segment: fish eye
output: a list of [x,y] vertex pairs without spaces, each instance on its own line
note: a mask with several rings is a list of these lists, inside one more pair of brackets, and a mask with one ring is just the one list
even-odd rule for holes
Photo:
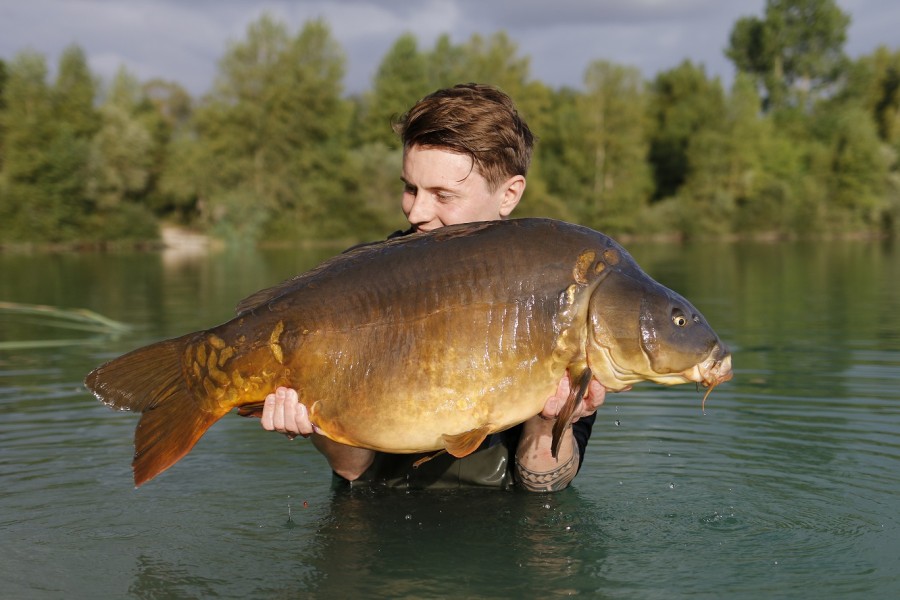
[[672,319],[673,323],[678,327],[683,327],[687,324],[687,320],[685,316],[681,314],[673,314]]

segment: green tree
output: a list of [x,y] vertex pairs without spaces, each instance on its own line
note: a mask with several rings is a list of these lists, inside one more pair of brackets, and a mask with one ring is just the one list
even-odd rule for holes
[[645,129],[646,101],[643,82],[638,69],[616,65],[605,61],[596,61],[587,68],[585,76],[586,93],[581,97],[580,110],[586,118],[587,153],[592,166],[586,188],[590,190],[587,211],[581,215],[585,225],[599,228],[604,227],[614,231],[632,231],[637,225],[635,219],[647,202],[653,187],[652,179],[647,161],[648,144]]
[[[176,161],[184,160],[184,156],[177,156],[174,147],[176,140],[186,141],[188,146],[194,147],[192,140],[191,120],[193,113],[193,101],[187,91],[179,84],[159,79],[152,79],[142,85],[142,106],[146,115],[145,121],[153,138],[154,155],[150,171],[150,192],[147,198],[147,206],[161,218],[189,225],[196,214],[196,199],[190,190],[174,190],[167,187],[169,171],[181,167]],[[174,178],[182,182],[191,175],[187,170],[182,178]]]
[[232,44],[221,62],[212,94],[194,113],[199,149],[190,162],[200,170],[189,185],[166,185],[170,190],[194,185],[198,206],[208,223],[226,237],[253,240],[263,235],[296,238],[296,235],[326,237],[348,226],[356,217],[342,205],[346,183],[341,166],[350,116],[349,103],[341,97],[345,57],[323,21],[309,21],[297,36],[291,36],[283,24],[266,15],[248,27],[246,40]]
[[400,177],[402,166],[402,152],[398,149],[389,150],[379,144],[368,144],[352,148],[348,151],[345,171],[348,176],[347,191],[345,201],[351,216],[355,217],[354,229],[341,232],[344,236],[367,240],[383,238],[387,232],[405,229],[409,226],[400,209],[400,203],[402,188]]
[[148,214],[127,209],[111,210],[91,194],[96,185],[97,141],[105,135],[110,142],[139,153],[141,148],[132,146],[133,139],[123,138],[120,129],[110,134],[98,127],[98,115],[94,108],[95,83],[80,49],[71,46],[62,56],[57,78],[52,88],[46,84],[47,68],[43,57],[33,53],[22,53],[17,59],[11,74],[5,123],[8,131],[8,159],[4,165],[0,209],[0,229],[4,240],[26,242],[67,242],[154,237],[153,220]]
[[[5,154],[4,150],[5,140],[5,120],[4,115],[7,107],[6,96],[6,90],[8,78],[8,71],[6,62],[0,59],[0,185],[2,185],[2,178],[4,159]],[[1,193],[3,188],[0,188]]]
[[259,236],[265,223],[287,199],[278,197],[286,180],[290,149],[285,121],[285,89],[279,89],[279,77],[286,77],[287,73],[277,73],[290,43],[290,36],[285,26],[265,15],[248,26],[246,41],[232,43],[221,60],[212,94],[196,113],[202,153],[203,174],[197,181],[211,186],[201,192],[201,208],[206,209],[206,217],[222,234],[233,237],[254,239]]
[[517,107],[527,112],[528,99],[524,92],[530,77],[530,57],[519,55],[517,44],[502,30],[486,38],[476,33],[462,46],[462,55],[465,68],[464,74],[470,81],[495,85],[517,100]]
[[52,91],[54,114],[59,123],[76,137],[88,139],[94,135],[99,125],[99,116],[95,108],[97,89],[96,81],[90,71],[85,54],[79,46],[74,45],[67,48],[60,57],[58,73]]
[[704,68],[686,61],[674,69],[658,74],[650,87],[651,95],[649,106],[651,124],[649,159],[654,175],[656,200],[676,194],[689,175],[688,147],[693,137],[703,130],[722,130],[724,126],[722,122],[725,112],[725,98],[720,82],[716,79],[708,80]]
[[11,242],[28,242],[38,240],[58,241],[65,238],[65,233],[59,229],[60,221],[66,217],[66,207],[58,205],[60,199],[54,192],[52,183],[60,166],[54,163],[54,145],[57,140],[57,129],[53,114],[51,91],[47,83],[47,66],[43,56],[32,51],[25,51],[18,54],[9,66],[9,76],[5,90],[6,110],[2,113],[5,136],[5,153],[0,191],[0,240]]
[[[752,77],[739,72],[727,101],[726,128],[718,134],[718,141],[705,155],[696,147],[692,149],[691,170],[697,177],[686,187],[685,196],[694,192],[700,198],[707,198],[706,203],[720,208],[716,218],[726,218],[730,211],[733,221],[728,230],[739,233],[787,235],[793,228],[793,213],[797,210],[798,178],[804,177],[802,154],[797,145],[778,133],[771,118],[759,114],[760,98]],[[709,231],[721,230],[716,225],[700,227]],[[714,166],[716,162],[722,163],[721,169]],[[723,195],[716,196],[720,188]]]
[[513,98],[519,113],[526,119],[531,129],[537,132],[545,131],[547,115],[551,101],[550,89],[542,83],[532,80],[530,70],[530,57],[520,55],[517,44],[502,30],[486,38],[476,34],[461,46],[459,55],[463,71],[459,80],[452,83],[478,82],[496,86]]
[[427,71],[429,78],[429,91],[451,86],[460,83],[466,83],[474,81],[472,74],[468,72],[466,52],[462,46],[453,44],[448,34],[442,34],[436,41],[432,50],[426,54]]
[[829,166],[827,184],[830,218],[829,229],[839,231],[859,229],[873,230],[879,226],[881,213],[885,206],[885,196],[888,173],[888,162],[879,142],[876,124],[862,108],[852,106],[838,109],[832,113],[823,115],[820,125],[824,142],[827,146]]
[[721,117],[711,120],[710,126],[701,128],[689,139],[685,155],[687,163],[687,176],[668,209],[670,222],[677,225],[678,230],[690,236],[721,235],[752,228],[745,215],[735,218],[739,208],[744,207],[748,214],[760,214],[764,211],[757,201],[755,190],[763,175],[762,160],[763,146],[769,131],[765,122],[758,116],[759,98],[749,77],[739,74],[729,95],[725,100]]
[[487,37],[475,33],[463,44],[454,45],[447,35],[440,36],[431,51],[425,54],[428,75],[427,92],[457,84],[474,82],[496,86],[508,94],[515,100],[517,107],[526,117],[531,125],[533,120],[540,115],[549,100],[549,90],[541,84],[530,79],[530,58],[519,54],[518,46],[505,32],[499,31]]
[[[876,128],[880,142],[880,157],[887,169],[883,190],[883,196],[876,211],[880,229],[887,233],[897,233],[900,229],[900,51],[892,51],[882,45],[870,55],[864,56],[852,63],[848,71],[847,84],[835,97],[831,104],[835,110],[843,106],[858,106],[870,117]],[[861,155],[854,158],[853,163],[866,159]],[[848,155],[845,159],[836,164],[847,166]],[[872,163],[875,157],[869,157],[868,162]],[[863,135],[861,131],[855,135]]]
[[538,138],[530,171],[525,195],[516,211],[518,215],[550,217],[576,222],[588,203],[585,182],[589,180],[590,154],[587,150],[584,133],[586,129],[585,119],[580,110],[579,93],[571,89],[563,89],[555,92],[549,92],[548,107],[538,120],[528,119],[529,126]]
[[113,80],[105,101],[100,108],[102,125],[91,143],[91,173],[90,194],[99,209],[105,210],[114,209],[129,200],[143,197],[147,193],[154,156],[154,142],[152,134],[139,117],[144,98],[140,84],[134,76],[121,67]]
[[97,83],[88,66],[86,57],[82,49],[75,44],[65,50],[60,58],[57,76],[51,90],[51,99],[55,132],[53,141],[48,148],[52,169],[46,180],[45,193],[57,210],[56,238],[64,240],[85,239],[94,239],[102,233],[86,224],[86,219],[92,209],[88,198],[91,141],[99,127],[99,116],[95,107]]
[[896,146],[900,151],[900,50],[892,51],[881,45],[870,55],[861,57],[849,67],[847,84],[837,98],[837,102],[859,102],[864,109],[870,113],[877,126],[879,136],[884,142]]
[[821,92],[834,84],[842,72],[846,61],[843,50],[850,19],[837,5],[835,0],[767,0],[764,18],[743,17],[734,24],[726,54],[739,71],[753,75],[766,92],[765,105],[767,109],[777,109],[789,105],[805,106]]
[[267,229],[271,234],[294,239],[298,233],[312,237],[345,236],[355,229],[360,229],[370,219],[346,196],[345,153],[352,114],[351,104],[343,97],[343,82],[346,59],[325,21],[309,21],[294,38],[282,60],[284,65],[280,71],[284,75],[276,87],[280,94],[278,111],[287,129],[288,167],[286,174],[289,188],[280,193],[286,217],[270,221]]
[[[402,166],[402,153],[399,136],[393,131],[392,123],[418,100],[439,87],[434,85],[435,72],[430,53],[420,51],[414,34],[406,33],[399,37],[385,55],[374,78],[371,91],[364,94],[358,108],[357,125],[347,154],[346,171],[349,197],[363,214],[369,215],[368,226],[358,233],[363,237],[375,238],[383,236],[384,232],[405,227],[405,222],[398,209],[401,187],[399,176]],[[454,48],[445,35],[443,39],[448,48]]]
[[383,58],[373,80],[372,90],[364,95],[364,115],[361,126],[361,142],[366,143],[379,143],[388,148],[396,149],[400,146],[398,136],[392,131],[391,124],[394,118],[432,90],[428,78],[426,58],[418,49],[416,38],[411,34],[407,33],[398,38]]

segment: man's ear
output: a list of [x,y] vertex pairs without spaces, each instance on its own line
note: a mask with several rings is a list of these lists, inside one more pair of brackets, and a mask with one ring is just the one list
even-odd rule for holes
[[504,218],[509,216],[513,210],[518,204],[526,188],[526,180],[524,176],[520,175],[515,175],[507,180],[501,187],[499,191],[502,193],[502,197],[499,209],[500,216]]

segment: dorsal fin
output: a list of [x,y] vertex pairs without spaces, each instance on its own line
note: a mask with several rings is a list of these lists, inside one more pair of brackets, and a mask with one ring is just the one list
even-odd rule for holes
[[347,262],[348,265],[370,253],[377,253],[393,247],[413,242],[420,239],[429,238],[435,243],[461,236],[469,235],[480,230],[496,226],[498,221],[468,223],[444,227],[432,232],[420,232],[398,235],[387,240],[359,244],[329,259],[312,269],[271,287],[258,291],[239,302],[236,308],[237,316],[241,316],[278,298],[291,293],[307,285],[317,279],[322,271],[329,270],[329,277],[334,277],[336,263]]
[[322,272],[331,268],[336,263],[352,260],[361,255],[372,252],[376,252],[382,247],[393,241],[379,242],[362,244],[326,260],[312,269],[273,286],[256,292],[240,301],[236,308],[236,315],[240,316],[307,285],[317,279]]
[[268,288],[256,292],[240,301],[236,308],[236,315],[240,316],[258,307],[263,305],[295,288],[295,281],[301,277],[298,276]]

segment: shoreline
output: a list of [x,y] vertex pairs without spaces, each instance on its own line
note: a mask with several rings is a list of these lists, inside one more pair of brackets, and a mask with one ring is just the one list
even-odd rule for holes
[[[66,253],[147,252],[162,252],[169,255],[188,256],[201,255],[226,249],[227,244],[224,240],[184,227],[169,225],[160,225],[160,238],[155,240],[58,242],[25,242],[5,243],[0,240],[0,254]],[[686,244],[701,242],[777,244],[782,243],[836,241],[856,241],[873,242],[893,239],[894,235],[884,232],[860,231],[804,235],[788,234],[773,231],[742,234],[730,234],[718,236],[700,236],[689,238],[677,233],[663,234],[606,234],[622,244],[641,243]],[[343,248],[373,240],[356,240],[347,238],[335,240],[313,240],[305,242],[282,240],[258,242],[255,248]]]

